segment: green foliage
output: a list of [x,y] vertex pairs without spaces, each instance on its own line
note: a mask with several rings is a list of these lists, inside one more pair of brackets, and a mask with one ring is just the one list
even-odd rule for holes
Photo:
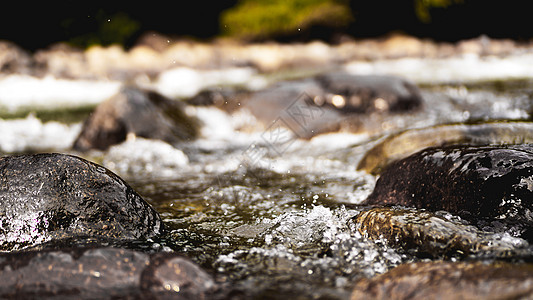
[[[130,18],[127,14],[120,12],[110,15],[107,14],[101,10],[92,17],[96,28],[88,33],[79,35],[72,38],[68,41],[72,45],[84,48],[94,45],[101,45],[105,46],[113,44],[117,44],[124,45],[127,40],[136,32],[140,29],[140,25],[138,22]],[[63,22],[64,26],[68,26],[71,20],[67,20]]]
[[431,21],[430,8],[446,8],[451,5],[455,4],[459,4],[463,3],[463,0],[415,0],[415,8],[417,16],[419,20],[425,23],[430,23]]
[[260,39],[296,33],[300,30],[305,30],[315,25],[319,25],[332,28],[341,28],[347,26],[353,19],[350,8],[346,2],[333,0],[240,0],[236,6],[223,12],[221,16],[221,28],[223,33],[227,35],[251,39]]

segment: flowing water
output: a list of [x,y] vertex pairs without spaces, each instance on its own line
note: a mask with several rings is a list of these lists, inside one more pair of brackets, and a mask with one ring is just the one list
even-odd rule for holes
[[[345,69],[358,73],[381,73],[385,68],[412,78],[421,86],[425,103],[424,112],[390,116],[382,119],[361,118],[370,124],[366,130],[354,133],[343,132],[320,135],[306,141],[286,136],[282,143],[273,143],[272,131],[261,125],[247,110],[238,110],[231,115],[214,107],[189,107],[188,113],[201,119],[204,124],[201,138],[195,141],[172,146],[162,142],[137,138],[131,139],[104,152],[76,153],[105,165],[129,182],[162,215],[168,230],[167,237],[151,246],[162,250],[183,253],[214,274],[219,282],[231,288],[233,295],[264,297],[285,295],[297,298],[348,298],[357,279],[381,274],[400,264],[422,259],[413,253],[389,246],[386,240],[368,239],[357,231],[352,218],[365,208],[358,206],[371,192],[377,178],[355,168],[369,149],[389,134],[412,128],[423,128],[439,124],[476,123],[498,120],[513,121],[529,121],[533,94],[533,77],[521,66],[529,62],[529,57],[472,61],[468,56],[463,62],[467,67],[461,74],[455,59],[449,63],[432,61],[428,65],[416,60],[350,64]],[[0,79],[0,100],[3,118],[0,122],[0,152],[5,154],[49,151],[74,153],[69,149],[81,128],[81,123],[95,104],[117,92],[120,82],[44,79],[22,76],[8,76]],[[245,68],[208,72],[180,69],[161,77],[149,85],[172,97],[188,97],[204,87],[217,86],[221,89],[234,85],[252,90],[264,87],[277,76],[266,75]],[[509,74],[508,66],[516,66],[516,73]],[[494,71],[490,74],[473,70],[469,68]],[[189,78],[184,85],[180,76]],[[182,89],[175,87],[181,81]]]

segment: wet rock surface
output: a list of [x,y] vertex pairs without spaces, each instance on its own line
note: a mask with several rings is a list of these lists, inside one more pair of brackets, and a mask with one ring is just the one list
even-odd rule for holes
[[162,223],[158,213],[122,179],[105,168],[75,156],[59,154],[38,154],[32,155],[7,156],[0,158],[0,249],[4,251],[18,250],[52,241],[71,239],[82,241],[88,237],[125,241],[151,238],[159,235],[162,230]]
[[211,275],[185,257],[167,253],[160,253],[151,256],[150,265],[144,269],[141,278],[141,288],[158,299],[207,299],[214,298],[214,292],[218,291],[218,298],[223,298],[224,292],[217,285]]
[[384,115],[417,111],[423,104],[423,99],[417,85],[403,78],[392,76],[375,76],[353,75],[341,72],[335,72],[300,80],[282,82],[252,94],[243,103],[246,108],[267,127],[276,122],[289,129],[299,138],[310,138],[319,134],[341,130],[356,131],[362,122],[372,122],[366,115]]
[[453,144],[484,145],[524,144],[533,142],[533,123],[527,122],[489,122],[477,124],[448,124],[403,131],[399,133],[389,135],[367,151],[359,163],[357,169],[376,175],[386,168],[386,166],[394,161],[402,159],[417,152],[429,147],[440,147]]
[[371,279],[364,279],[358,282],[350,299],[431,299],[437,297],[441,299],[527,299],[533,297],[533,268],[531,264],[520,264],[469,262],[455,262],[437,261],[433,262],[420,262],[401,265],[384,274]]
[[172,299],[210,299],[212,295],[218,288],[213,278],[190,260],[182,256],[168,253],[150,254],[132,250],[113,248],[77,248],[57,251],[35,251],[7,254],[0,254],[0,296],[4,299],[36,298],[43,299],[111,299],[117,298]]
[[346,113],[367,113],[388,111],[389,112],[399,112],[413,110],[422,106],[423,100],[419,89],[414,83],[402,78],[393,76],[363,75],[353,75],[342,73],[331,73],[316,77],[317,79],[326,92],[322,99],[316,99],[324,104],[330,105]]
[[199,124],[197,119],[186,115],[184,104],[167,98],[153,91],[145,91],[130,87],[125,87],[116,95],[101,103],[84,123],[82,130],[72,148],[82,151],[93,149],[105,150],[110,146],[125,141],[128,134],[134,134],[141,137],[162,140],[171,144],[194,139],[198,134]]
[[369,204],[392,204],[417,207],[433,211],[444,210],[463,217],[471,221],[482,220],[500,220],[504,222],[523,224],[523,236],[529,237],[529,230],[532,220],[532,201],[533,148],[529,145],[519,145],[515,146],[486,146],[482,147],[460,146],[437,148],[429,148],[389,165],[378,180],[375,189],[365,202]]
[[502,226],[498,229],[493,226],[492,231],[484,231],[460,219],[449,214],[436,214],[426,211],[396,207],[391,208],[375,208],[361,212],[354,219],[356,228],[365,236],[375,240],[385,239],[388,244],[421,257],[464,257],[469,256],[506,258],[531,257],[531,250],[528,243],[523,239],[511,236],[505,230],[510,230]]
[[339,121],[341,117],[339,112],[329,109],[324,109],[314,104],[313,99],[316,95],[321,95],[323,92],[322,88],[312,79],[300,80],[302,81],[283,82],[257,92],[253,94],[245,101],[243,106],[249,110],[267,128],[273,124],[289,129],[296,137],[305,138],[310,138],[318,134],[339,130]]

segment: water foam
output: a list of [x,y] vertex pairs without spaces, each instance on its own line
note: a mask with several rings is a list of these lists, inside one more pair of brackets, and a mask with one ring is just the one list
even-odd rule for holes
[[81,124],[73,124],[69,125],[53,121],[43,123],[43,122],[30,113],[26,118],[22,119],[4,120],[0,119],[0,152],[7,153],[27,152],[36,151],[50,151],[48,150],[61,151],[66,150],[70,148],[81,130]]
[[169,144],[158,140],[151,140],[138,137],[130,138],[126,141],[120,144],[111,147],[104,156],[103,164],[110,169],[124,176],[137,175],[135,176],[146,175],[161,177],[175,176],[177,172],[188,166],[189,160],[186,154]]
[[179,67],[161,73],[154,84],[154,88],[161,93],[168,97],[173,98],[190,97],[195,95],[203,89],[210,86],[227,85],[251,85],[250,87],[258,88],[264,85],[258,78],[253,77],[256,73],[255,69],[251,68],[230,68],[218,70],[200,70],[183,67]]
[[33,108],[59,108],[91,105],[95,105],[110,97],[119,91],[121,82],[111,81],[70,80],[64,79],[58,79],[51,76],[47,76],[43,78],[39,78],[26,75],[10,75],[5,77],[0,78],[0,106],[10,111],[15,111],[22,108],[32,107]]
[[356,74],[388,74],[406,77],[418,83],[435,83],[454,82],[477,81],[500,79],[510,79],[533,78],[533,70],[530,65],[533,65],[533,53],[526,53],[525,54],[506,56],[507,57],[487,56],[481,56],[473,54],[465,55],[458,57],[434,59],[430,58],[407,58],[373,61],[374,62],[358,61],[354,61],[345,65],[345,68],[348,72]]

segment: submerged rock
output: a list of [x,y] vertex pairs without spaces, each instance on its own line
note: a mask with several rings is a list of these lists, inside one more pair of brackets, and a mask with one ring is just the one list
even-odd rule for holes
[[362,279],[356,285],[352,294],[351,300],[362,299],[433,299],[438,295],[438,299],[528,299],[533,297],[533,266],[529,264],[518,264],[500,263],[486,264],[479,262],[453,262],[438,261],[434,262],[420,262],[401,265],[386,273],[370,279]]
[[511,236],[504,232],[485,232],[471,225],[465,224],[458,219],[450,216],[441,216],[425,211],[403,208],[374,208],[360,213],[353,219],[356,227],[363,235],[374,240],[386,239],[389,245],[401,248],[420,256],[440,257],[444,256],[448,257],[455,256],[480,255],[494,257],[513,257],[530,255],[528,244],[525,240]]
[[155,237],[161,233],[162,222],[157,212],[147,203],[122,179],[103,167],[80,158],[62,154],[37,154],[4,157],[0,158],[0,250],[8,251],[21,249],[51,241],[75,238],[82,240],[88,237],[99,237],[105,239],[132,240]]
[[388,136],[368,151],[357,166],[357,170],[362,170],[375,175],[379,174],[387,165],[396,160],[404,158],[425,148],[457,144],[483,145],[494,144],[516,144],[533,143],[533,124],[528,122],[494,122],[492,123],[487,123],[468,125],[463,124],[447,125],[441,125],[425,128],[408,130],[400,133]]
[[73,146],[74,150],[85,151],[91,149],[105,150],[110,146],[125,141],[128,134],[134,134],[141,137],[162,140],[171,144],[196,138],[199,128],[199,121],[185,113],[184,104],[167,98],[153,91],[145,91],[128,87],[121,90],[121,92],[100,104],[86,121],[79,136],[75,141]]
[[122,298],[141,299],[206,299],[216,290],[217,286],[211,276],[187,258],[172,254],[148,254],[136,251],[116,248],[90,248],[88,249],[69,249],[58,251],[25,252],[0,255],[0,298],[7,298],[100,299]]
[[463,217],[469,220],[495,219],[523,224],[527,229],[533,222],[533,147],[529,145],[517,145],[515,146],[484,146],[480,147],[466,146],[461,146],[438,148],[429,148],[389,165],[377,181],[374,191],[366,200],[366,204],[378,204],[401,205],[427,209],[431,211],[445,210]]

